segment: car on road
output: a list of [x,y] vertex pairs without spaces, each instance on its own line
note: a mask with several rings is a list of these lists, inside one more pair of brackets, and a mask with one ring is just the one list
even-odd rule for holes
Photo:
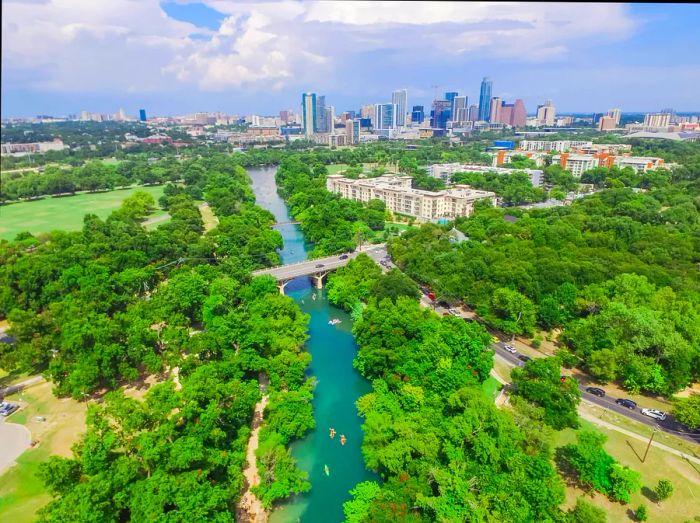
[[518,359],[519,359],[524,362],[532,361],[531,360],[532,358],[528,356],[521,354],[519,356],[518,354]]
[[586,391],[591,394],[600,397],[604,397],[606,393],[603,389],[596,387],[588,387],[587,386]]
[[615,403],[631,410],[635,410],[637,406],[636,402],[633,401],[629,399],[624,399],[620,398],[615,401]]
[[663,412],[656,409],[644,408],[645,409],[641,409],[641,413],[646,416],[662,421],[666,419],[667,415]]
[[317,268],[323,268],[325,265],[321,263],[317,264],[314,266]]
[[505,346],[504,344],[504,349],[508,352],[512,354],[516,354],[516,349],[511,345],[506,344]]
[[498,337],[494,336],[492,336],[492,341],[493,343],[497,343],[501,341]]
[[348,259],[349,256],[346,254],[344,254],[340,256],[339,259],[342,260]]

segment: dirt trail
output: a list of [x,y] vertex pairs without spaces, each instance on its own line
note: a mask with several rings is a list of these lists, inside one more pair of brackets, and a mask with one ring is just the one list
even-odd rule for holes
[[258,448],[259,436],[259,432],[263,419],[263,413],[268,402],[267,387],[269,383],[268,377],[260,373],[259,380],[262,397],[255,407],[252,424],[252,432],[248,443],[246,455],[246,466],[243,472],[245,479],[245,491],[236,508],[236,521],[243,523],[265,523],[268,518],[267,512],[258,498],[251,492],[251,488],[259,484],[260,480],[258,473],[255,452]]

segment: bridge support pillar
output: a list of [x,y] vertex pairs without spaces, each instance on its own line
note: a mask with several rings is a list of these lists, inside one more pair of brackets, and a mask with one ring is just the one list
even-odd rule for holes
[[326,272],[321,272],[311,275],[311,277],[314,283],[314,287],[317,289],[322,289],[323,287],[323,281],[324,277],[331,271],[324,271]]
[[277,284],[279,291],[281,295],[285,295],[285,289],[286,285],[292,280],[287,280],[289,281],[278,281]]

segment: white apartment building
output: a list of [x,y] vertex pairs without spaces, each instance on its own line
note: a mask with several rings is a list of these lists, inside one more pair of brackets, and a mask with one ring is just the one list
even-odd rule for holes
[[573,176],[580,177],[585,172],[599,166],[599,159],[593,155],[571,154],[566,153],[564,154],[553,157],[553,162],[560,163],[561,167],[571,172]]
[[451,188],[436,192],[413,189],[411,185],[412,178],[408,176],[385,175],[375,178],[352,179],[346,178],[341,175],[328,175],[327,180],[327,190],[340,195],[345,198],[365,202],[375,198],[384,201],[388,210],[417,217],[426,220],[435,220],[441,218],[452,218],[471,215],[473,211],[473,206],[476,201],[488,199],[495,206],[497,202],[494,192],[475,190],[465,185],[457,185]]
[[616,156],[614,159],[613,164],[621,169],[625,167],[631,167],[639,173],[645,172],[649,170],[666,167],[664,160],[656,157],[643,157],[621,156]]
[[644,124],[642,124],[646,127],[659,128],[667,128],[671,123],[671,115],[667,113],[651,113],[645,115]]
[[565,152],[569,150],[587,147],[592,147],[592,141],[586,141],[560,140],[555,141],[535,140],[522,140],[518,145],[520,150],[527,151],[552,151]]

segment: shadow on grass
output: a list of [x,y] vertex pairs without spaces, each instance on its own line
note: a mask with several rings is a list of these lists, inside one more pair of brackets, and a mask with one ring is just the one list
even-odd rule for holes
[[653,503],[658,503],[659,499],[655,491],[644,485],[641,489],[641,493],[648,499]]

